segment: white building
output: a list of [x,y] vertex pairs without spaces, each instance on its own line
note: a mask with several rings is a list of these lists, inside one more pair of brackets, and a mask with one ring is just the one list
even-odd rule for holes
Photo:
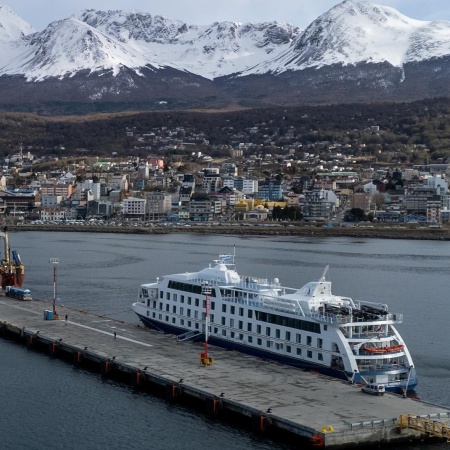
[[144,218],[145,214],[146,204],[146,199],[130,197],[131,198],[124,199],[122,203],[122,212],[124,216],[138,218]]

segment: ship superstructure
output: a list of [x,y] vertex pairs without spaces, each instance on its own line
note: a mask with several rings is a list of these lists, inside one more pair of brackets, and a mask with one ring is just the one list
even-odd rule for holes
[[411,356],[395,325],[402,322],[403,315],[389,312],[387,304],[364,301],[355,301],[348,297],[333,295],[331,289],[331,282],[326,279],[327,268],[319,280],[310,282],[299,289],[283,287],[277,278],[271,281],[250,276],[240,276],[236,271],[234,255],[223,254],[208,267],[198,272],[190,272],[163,276],[153,283],[140,285],[138,302],[133,303],[132,308],[146,326],[162,331],[177,334],[180,339],[205,335],[205,301],[202,288],[206,285],[210,287],[208,333],[211,344],[269,358],[306,369],[314,370],[353,382],[385,384],[387,390],[393,391],[413,389],[417,383],[417,377]]

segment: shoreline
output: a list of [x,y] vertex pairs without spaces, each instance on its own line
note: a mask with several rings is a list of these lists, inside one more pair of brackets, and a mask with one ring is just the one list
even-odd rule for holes
[[308,227],[304,226],[284,227],[244,226],[200,226],[190,225],[188,229],[184,227],[139,227],[89,226],[45,225],[12,225],[7,228],[12,232],[28,231],[65,232],[116,233],[121,234],[161,234],[182,233],[205,234],[261,236],[284,236],[339,237],[419,240],[433,240],[450,241],[450,229],[446,228],[436,229],[389,229],[378,227],[371,228],[355,227]]

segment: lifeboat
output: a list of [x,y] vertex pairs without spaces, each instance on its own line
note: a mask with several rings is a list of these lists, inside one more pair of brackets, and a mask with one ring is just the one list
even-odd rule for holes
[[396,345],[398,346],[382,347],[365,347],[364,350],[369,353],[377,354],[388,353],[392,353],[397,352],[403,350],[404,346],[405,345]]

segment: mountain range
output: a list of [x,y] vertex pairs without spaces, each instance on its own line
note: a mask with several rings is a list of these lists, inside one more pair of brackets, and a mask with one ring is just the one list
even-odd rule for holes
[[422,21],[409,18],[392,8],[368,2],[345,0],[316,19],[304,30],[290,24],[278,22],[252,23],[216,22],[208,26],[199,26],[141,12],[83,10],[66,19],[51,23],[43,31],[37,32],[5,5],[0,5],[0,105],[3,109],[28,110],[44,113],[101,110],[255,106],[384,101],[408,101],[427,98],[450,96],[450,21]]

